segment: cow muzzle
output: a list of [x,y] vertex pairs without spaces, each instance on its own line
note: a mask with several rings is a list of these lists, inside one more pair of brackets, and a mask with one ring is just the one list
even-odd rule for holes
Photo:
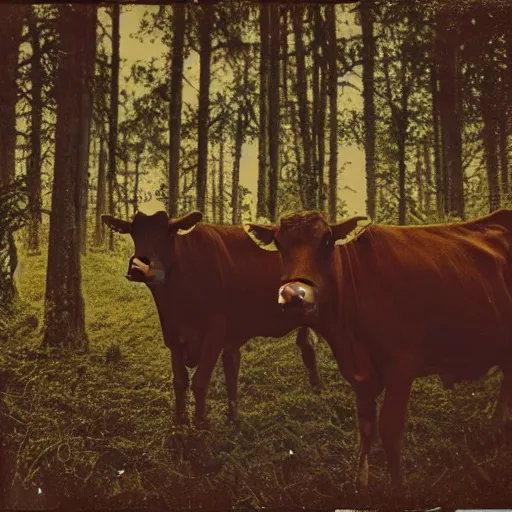
[[296,280],[285,283],[279,290],[278,297],[278,303],[285,309],[302,310],[309,313],[315,311],[317,306],[316,299],[317,294],[315,285],[304,282],[301,280]]
[[130,281],[137,282],[142,282],[148,284],[155,284],[163,282],[165,278],[165,272],[162,270],[151,265],[151,261],[145,257],[135,257],[135,256],[130,259],[128,271],[125,277]]

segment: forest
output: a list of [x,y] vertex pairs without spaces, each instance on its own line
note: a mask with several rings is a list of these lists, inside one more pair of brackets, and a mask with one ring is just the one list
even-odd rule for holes
[[[317,209],[332,223],[355,213],[368,215],[375,223],[397,225],[459,222],[512,206],[512,184],[509,137],[512,126],[512,4],[506,0],[365,0],[319,3],[224,1],[194,3],[0,4],[0,355],[0,509],[147,507],[182,509],[344,508],[382,504],[387,492],[386,460],[378,440],[370,457],[372,496],[363,502],[352,482],[358,447],[354,395],[340,376],[329,347],[313,334],[322,386],[322,393],[312,393],[292,333],[281,339],[256,338],[243,347],[240,374],[240,423],[226,422],[226,390],[220,365],[215,369],[207,400],[211,429],[173,423],[174,393],[168,356],[152,297],[144,286],[123,278],[133,247],[131,240],[108,230],[101,219],[105,213],[130,221],[136,213],[164,209],[172,219],[199,210],[206,222],[236,226],[251,221],[275,225],[286,212]],[[493,371],[484,379],[445,390],[436,376],[416,380],[413,388],[403,451],[409,508],[510,506],[512,449],[490,423],[501,374]]]

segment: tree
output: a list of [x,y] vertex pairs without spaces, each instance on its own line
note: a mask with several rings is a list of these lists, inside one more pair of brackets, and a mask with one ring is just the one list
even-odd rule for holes
[[444,180],[444,188],[447,201],[445,205],[445,213],[455,215],[464,219],[464,200],[462,162],[462,119],[461,84],[460,75],[461,71],[459,30],[456,25],[451,24],[450,16],[440,10],[437,15],[436,27],[438,31],[438,50],[436,54],[438,61],[439,95],[439,103],[441,127],[442,155],[442,164]]
[[14,239],[14,233],[25,225],[29,219],[27,217],[28,210],[26,205],[28,197],[27,191],[22,182],[18,179],[0,187],[0,335],[4,326],[4,322],[8,319],[13,309],[14,302],[17,292],[14,281],[14,273],[16,269],[18,261],[16,247]]
[[95,213],[95,238],[94,236],[95,245],[99,247],[99,246],[103,245],[104,237],[104,224],[101,220],[101,216],[105,210],[106,173],[107,156],[106,147],[106,139],[105,134],[101,126],[98,131],[99,143],[98,169],[97,178],[96,204]]
[[40,35],[34,6],[31,6],[27,18],[32,51],[31,70],[31,120],[30,143],[30,154],[27,165],[27,179],[29,187],[29,202],[30,218],[28,238],[28,250],[36,254],[39,250],[39,232],[41,221],[41,169],[42,165],[41,150],[41,138],[43,106],[43,75]]
[[[245,101],[241,100],[237,109],[234,147],[233,158],[232,187],[232,224],[239,224],[241,220],[239,188],[240,165],[242,148],[244,142],[247,123],[247,115],[246,111],[247,107]],[[243,92],[247,89],[248,83],[249,66],[250,64],[248,53],[244,59],[244,69],[243,78],[240,82],[240,97],[243,97]]]
[[426,186],[424,200],[425,198],[424,208],[425,206],[425,214],[429,217],[432,213],[432,168],[430,148],[430,144],[427,138],[423,143],[423,163],[425,171],[425,176]]
[[2,69],[2,76],[0,80],[0,129],[0,186],[9,184],[14,177],[15,173],[16,118],[17,86],[19,48],[21,40],[23,21],[27,12],[26,6],[21,8],[15,5],[3,4],[0,7],[0,16],[2,20],[9,20],[3,23],[0,32],[0,41],[2,50],[0,54],[0,69]]
[[223,225],[224,221],[224,143],[225,145],[224,138],[221,134],[219,145],[219,168],[218,191],[218,222]]
[[47,274],[45,301],[45,329],[42,345],[86,350],[88,346],[88,339],[85,329],[84,304],[81,289],[80,243],[79,231],[81,187],[84,181],[82,174],[84,170],[77,148],[83,143],[85,126],[81,119],[83,97],[88,94],[85,89],[90,88],[90,82],[83,79],[83,70],[87,69],[93,48],[90,42],[96,29],[97,10],[95,6],[73,6],[62,4],[59,8],[58,26],[60,51],[56,81],[57,115],[55,158]]
[[[112,10],[112,50],[111,73],[110,105],[109,126],[109,146],[108,150],[109,162],[107,177],[108,188],[109,210],[110,215],[115,216],[115,209],[114,192],[116,180],[117,139],[118,133],[118,113],[119,91],[119,78],[120,56],[119,52],[120,44],[120,4],[114,3]],[[112,230],[109,230],[109,250],[114,250],[114,235]]]
[[210,96],[211,74],[212,40],[212,35],[214,20],[214,6],[207,4],[201,4],[200,9],[199,33],[200,55],[199,101],[198,112],[198,144],[197,148],[198,154],[197,172],[196,193],[197,209],[202,212],[205,212],[206,202],[207,170],[208,164],[208,135],[210,116]]
[[502,196],[505,201],[510,200],[510,183],[509,174],[510,170],[509,165],[508,142],[508,109],[506,108],[498,112],[498,120],[499,142],[498,140],[499,148],[499,158],[500,160],[499,165],[501,173]]
[[302,141],[303,153],[303,165],[302,169],[303,179],[305,186],[305,205],[306,209],[315,209],[317,205],[317,177],[313,170],[313,151],[310,125],[311,127],[311,118],[307,94],[308,86],[305,61],[304,32],[303,30],[304,20],[304,6],[299,4],[294,9],[292,15],[293,27],[295,39],[295,54],[297,70],[296,92],[298,103],[299,126]]
[[361,0],[360,5],[360,10],[363,44],[363,69],[364,137],[367,202],[367,211],[370,218],[375,218],[376,206],[375,155],[375,116],[374,93],[375,40],[374,33],[374,0]]
[[337,141],[338,123],[337,64],[336,12],[334,4],[326,6],[326,22],[328,42],[328,56],[329,74],[328,83],[329,105],[329,174],[329,185],[328,208],[330,222],[336,222],[337,212],[337,190],[338,140]]
[[17,260],[16,247],[13,234],[16,229],[16,216],[8,214],[17,211],[16,202],[17,198],[13,191],[12,187],[15,176],[16,122],[16,108],[18,92],[17,86],[19,50],[21,41],[23,21],[27,11],[27,6],[22,6],[3,4],[0,7],[0,18],[9,21],[2,23],[0,33],[0,68],[2,72],[0,78],[0,186],[1,193],[0,203],[4,203],[0,208],[0,303],[2,308],[8,308],[16,290],[13,279],[13,275]]
[[439,218],[443,218],[446,210],[445,205],[448,192],[445,182],[442,163],[440,114],[439,109],[439,95],[438,62],[437,52],[439,52],[439,34],[437,29],[434,29],[434,40],[431,46],[430,81],[433,130],[433,145],[435,174],[436,196],[436,210]]
[[[94,233],[94,244],[97,248],[103,246],[105,237],[105,225],[101,220],[101,215],[105,213],[109,208],[107,200],[107,177],[108,155],[107,151],[108,141],[108,128],[110,113],[107,99],[111,85],[111,74],[105,50],[105,47],[107,37],[98,38],[97,53],[97,73],[95,77],[93,101],[93,114],[95,138],[97,145],[97,169],[95,214]],[[102,28],[103,35],[107,33],[103,26]]]
[[260,47],[260,80],[259,103],[259,132],[258,155],[257,217],[266,217],[268,214],[268,193],[269,155],[268,123],[269,115],[269,88],[270,66],[270,4],[260,4],[259,9]]
[[96,24],[93,29],[88,30],[86,34],[87,38],[81,51],[84,53],[84,66],[81,70],[81,79],[84,84],[82,88],[82,95],[80,98],[80,122],[82,125],[80,129],[81,138],[79,148],[79,165],[81,168],[80,174],[82,181],[80,188],[81,192],[79,199],[80,207],[80,218],[78,224],[80,249],[83,255],[86,253],[87,243],[87,224],[89,181],[89,163],[91,132],[93,109],[93,96],[92,92],[96,57]]
[[186,12],[187,7],[176,2],[173,6],[173,38],[171,64],[170,97],[169,134],[170,139],[169,150],[169,194],[168,209],[170,217],[173,218],[177,216],[179,181],[180,148],[181,136],[182,87],[183,73],[184,45],[185,36]]
[[269,189],[268,194],[268,212],[270,221],[274,224],[277,220],[277,199],[278,179],[280,171],[280,77],[280,27],[279,4],[271,4],[270,9],[270,67],[268,97],[269,112],[268,121],[269,163],[268,185]]
[[321,6],[315,6],[313,13],[313,28],[314,32],[313,41],[314,54],[313,71],[314,82],[313,101],[314,120],[313,118],[314,136],[315,167],[318,178],[318,206],[322,213],[325,209],[325,193],[324,178],[325,156],[325,134],[328,68],[326,55],[328,50],[325,35],[325,22],[322,14],[322,10]]
[[482,63],[483,71],[482,89],[480,97],[483,122],[483,128],[482,132],[486,164],[490,212],[497,210],[500,206],[500,192],[498,168],[498,125],[499,115],[496,102],[495,95],[497,91],[495,86],[496,76],[495,68],[496,64],[494,45],[487,43],[483,58],[484,62]]

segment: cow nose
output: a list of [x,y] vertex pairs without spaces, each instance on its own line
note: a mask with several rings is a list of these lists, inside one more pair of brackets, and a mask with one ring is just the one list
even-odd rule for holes
[[142,256],[134,256],[130,258],[128,271],[126,275],[126,278],[131,281],[140,282],[145,282],[151,275],[151,271],[150,262],[149,258]]
[[302,309],[305,311],[312,311],[316,309],[317,296],[315,284],[311,283],[308,283],[303,280],[292,280],[294,281],[289,281],[282,285],[278,294],[278,302],[283,308]]
[[278,303],[283,305],[288,304],[296,304],[298,305],[302,303],[306,294],[306,290],[298,284],[294,283],[287,283],[280,288],[278,298]]

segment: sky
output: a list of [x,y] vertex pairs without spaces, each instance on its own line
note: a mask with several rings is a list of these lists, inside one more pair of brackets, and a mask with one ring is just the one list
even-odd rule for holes
[[[142,43],[136,38],[131,36],[137,32],[145,11],[156,11],[158,6],[131,6],[122,8],[120,19],[120,59],[127,59],[120,77],[120,90],[126,87],[127,81],[126,76],[133,63],[140,61],[148,61],[152,58],[161,56],[168,51],[165,45],[155,36],[153,43],[146,37]],[[345,201],[347,210],[349,215],[365,214],[366,184],[364,169],[364,153],[356,147],[338,147],[338,163],[339,169],[345,168],[338,178],[338,189],[339,197]],[[255,202],[257,187],[258,162],[257,158],[258,148],[257,142],[243,145],[240,178],[240,184],[251,191]],[[183,100],[191,104],[197,104],[197,93],[199,70],[197,54],[193,52],[184,64]],[[348,102],[352,102],[357,108],[362,110],[362,100],[359,92],[349,88],[339,87],[339,109]],[[338,6],[338,35],[356,34],[359,28],[351,23],[350,15],[342,12],[342,7]],[[211,95],[223,87],[221,80],[217,79],[211,84]],[[361,89],[361,80],[353,75],[349,80]],[[226,154],[228,161],[230,156]],[[351,189],[343,188],[347,186]]]

